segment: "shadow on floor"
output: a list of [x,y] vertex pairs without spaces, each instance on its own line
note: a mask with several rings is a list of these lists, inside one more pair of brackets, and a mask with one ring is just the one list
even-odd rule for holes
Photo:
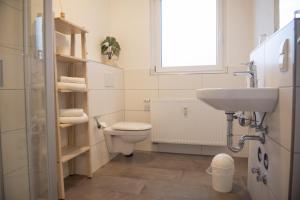
[[239,158],[235,158],[235,166],[236,170],[235,174],[233,191],[226,194],[215,192],[211,187],[211,177],[205,171],[210,164],[212,156],[187,155],[136,151],[133,157],[125,157],[121,155],[118,156],[97,171],[92,179],[87,179],[86,177],[76,175],[66,178],[67,200],[240,200],[250,200],[246,187],[247,173],[247,159]]

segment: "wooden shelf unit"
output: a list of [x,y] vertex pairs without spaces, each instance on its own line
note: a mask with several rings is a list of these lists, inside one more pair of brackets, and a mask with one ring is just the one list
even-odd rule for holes
[[[64,174],[64,169],[68,170],[69,175],[76,174],[86,175],[87,177],[92,178],[91,155],[91,144],[89,132],[89,122],[77,124],[63,124],[59,122],[59,114],[61,108],[83,108],[86,114],[88,115],[88,95],[87,90],[85,91],[59,90],[55,83],[56,91],[56,101],[57,125],[56,129],[57,147],[57,158],[58,180],[58,185],[59,199],[65,199]],[[62,18],[55,18],[54,20],[56,31],[66,36],[64,37],[70,37],[70,55],[60,54],[56,54],[56,62],[55,73],[56,81],[59,81],[61,75],[67,76],[82,77],[86,79],[86,85],[88,81],[87,82],[86,35],[87,31],[82,27],[77,25]],[[81,43],[81,57],[75,56],[76,33],[80,35]]]
[[62,149],[62,153],[61,162],[64,163],[69,161],[74,158],[76,158],[76,157],[89,151],[90,149],[90,147],[88,146],[81,146],[83,147],[78,147],[64,148]]
[[61,62],[70,63],[85,63],[86,61],[86,59],[78,58],[74,56],[64,55],[60,54],[56,54],[56,57],[57,61]]
[[66,20],[66,19],[59,17],[57,18],[55,18],[55,27],[56,31],[66,35],[77,34],[84,34],[89,32],[83,27],[77,25],[71,22]]

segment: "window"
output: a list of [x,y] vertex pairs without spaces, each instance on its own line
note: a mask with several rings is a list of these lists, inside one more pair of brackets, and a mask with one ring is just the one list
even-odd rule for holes
[[156,71],[160,72],[181,71],[201,71],[222,70],[223,59],[222,46],[222,24],[220,19],[222,19],[221,12],[221,0],[152,0],[152,49],[153,63],[156,67]]
[[280,12],[280,28],[284,27],[286,25],[292,20],[293,20],[295,15],[295,11],[300,9],[300,2],[297,0],[280,0],[280,6],[279,4]]

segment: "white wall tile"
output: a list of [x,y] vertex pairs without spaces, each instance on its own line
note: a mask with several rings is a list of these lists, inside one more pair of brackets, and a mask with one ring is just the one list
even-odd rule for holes
[[91,117],[99,115],[107,114],[122,110],[124,109],[124,91],[122,90],[90,90],[89,93],[89,113]]
[[293,104],[293,88],[289,87],[290,88],[280,88],[279,91],[279,96],[277,105],[273,113],[268,113],[267,115],[266,124],[268,127],[268,135],[271,137],[280,144],[284,146],[286,148],[290,150],[291,149],[292,127]]
[[262,169],[267,173],[268,183],[268,187],[272,192],[277,199],[288,199],[289,191],[290,166],[290,152],[289,152],[271,139],[267,137],[266,142],[262,149],[262,151],[267,153],[268,154],[269,162],[269,169],[265,170],[263,166],[263,163],[261,163],[261,169]]
[[[290,52],[294,52],[294,26],[290,25],[289,25],[280,31],[274,34],[270,40],[264,45],[266,45],[265,50],[265,81],[266,87],[291,87],[293,83],[293,73],[294,55]],[[289,39],[289,48],[288,67],[288,71],[284,72],[280,72],[280,70],[278,64],[279,57],[279,53],[282,43],[285,39]]]
[[158,89],[158,77],[155,75],[150,75],[150,73],[149,69],[140,70],[136,69],[126,69],[124,72],[125,89]]
[[253,19],[252,0],[241,1],[237,0],[231,0],[225,2],[226,8],[225,14],[226,12],[225,28],[226,32],[225,37],[225,44],[227,52],[225,52],[228,57],[227,60],[228,64],[236,66],[240,65],[240,63],[247,62],[249,59],[249,53],[253,48],[253,25],[252,27]]
[[188,75],[159,75],[159,89],[195,89],[202,88],[202,74],[192,74]]
[[92,146],[91,150],[92,156],[92,171],[94,172],[102,166],[106,164],[110,160],[112,155],[109,154],[105,141],[102,141]]
[[[103,129],[99,130],[97,127],[97,126],[96,122],[94,118],[90,118],[90,128],[91,140],[91,144],[93,145],[100,142],[104,140]],[[113,114],[104,115],[100,117],[98,117],[98,121],[100,122],[104,122],[109,126],[110,126],[115,123],[120,121],[124,121],[125,120],[125,116],[124,111],[119,111],[121,112],[111,113]]]
[[[0,22],[1,26],[0,39],[0,45],[3,46],[12,48],[23,49],[23,20],[22,22],[23,17],[23,13],[19,10],[17,10],[17,9],[7,5],[8,4],[1,1],[0,2]],[[9,19],[11,20],[6,20]]]
[[157,98],[158,96],[158,90],[125,90],[125,109],[128,110],[135,110],[146,111],[149,109],[150,105],[150,103],[145,102],[145,100],[150,99]]
[[126,109],[125,114],[125,119],[126,121],[130,121],[143,122],[150,123],[150,112],[144,111],[127,111]]
[[[88,85],[89,89],[122,89],[124,88],[123,71],[122,69],[114,67],[108,66],[107,65],[92,61],[88,61]],[[112,82],[109,85],[105,82],[108,82],[108,81]],[[112,80],[107,80],[110,79]]]
[[246,82],[246,78],[242,76],[233,76],[232,72],[227,74],[204,74],[203,77],[203,88],[245,88],[247,84]]
[[18,170],[12,173],[8,174],[4,176],[4,185],[5,195],[5,199],[14,200],[29,200],[29,187],[28,168],[26,167],[23,168]]
[[15,50],[7,48],[4,48],[0,46],[0,60],[2,60],[3,68],[3,86],[5,86],[0,88],[1,89],[23,89],[24,87],[24,75],[23,58],[22,51]]
[[1,2],[5,3],[10,6],[19,10],[22,10],[23,8],[23,0],[4,0],[0,0],[0,2],[3,1]]
[[4,174],[6,174],[21,168],[27,165],[27,147],[25,131],[24,129],[21,130],[3,133],[1,134],[2,140],[2,150],[3,168]]
[[158,90],[159,96],[159,98],[166,98],[171,99],[169,98],[180,99],[186,99],[184,98],[195,99],[196,97],[196,90],[177,90],[171,89],[173,90]]
[[20,129],[25,128],[25,104],[24,91],[22,90],[0,90],[0,113],[1,131],[4,132],[6,131]]

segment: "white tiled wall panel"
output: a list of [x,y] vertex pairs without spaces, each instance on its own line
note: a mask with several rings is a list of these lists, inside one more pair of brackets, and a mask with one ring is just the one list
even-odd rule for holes
[[19,169],[26,166],[28,161],[27,160],[27,150],[26,137],[26,133],[24,129],[3,133],[1,135],[2,149],[3,168],[4,174],[10,173]]
[[148,69],[130,69],[128,70],[124,70],[124,77],[125,85],[125,89],[158,89],[158,77],[156,76],[150,76],[150,70]]
[[0,0],[1,1],[6,4],[16,9],[21,10],[22,10],[23,6],[23,0]]
[[268,135],[272,138],[278,143],[282,145],[289,150],[291,150],[292,127],[293,103],[293,90],[292,86],[287,88],[280,88],[279,91],[279,97],[277,105],[273,113],[267,115],[267,121],[266,119],[269,129],[269,133]]
[[[22,49],[23,47],[23,29],[22,20],[23,12],[19,10],[10,6],[10,5],[15,4],[18,6],[16,1],[12,1],[12,4],[8,1],[0,1],[0,22],[1,26],[0,39],[0,45],[3,46],[18,49]],[[9,19],[11,20],[6,20]]]
[[192,74],[188,75],[160,75],[158,76],[159,80],[159,90],[164,89],[173,89],[177,90],[184,89],[195,89],[202,88],[202,74]]
[[118,111],[123,110],[124,106],[124,91],[122,90],[90,90],[89,93],[90,116],[94,116],[108,114]]
[[25,106],[24,91],[22,90],[0,90],[0,112],[1,132],[9,131],[11,130],[24,129],[25,127]]
[[149,106],[149,103],[145,102],[147,99],[151,99],[150,100],[158,97],[158,91],[156,90],[126,90],[125,93],[125,109],[128,110],[137,110],[141,111],[143,110],[147,110],[147,106]]
[[282,30],[277,33],[274,34],[271,38],[265,45],[265,86],[268,87],[286,87],[290,86],[290,88],[293,84],[293,71],[294,57],[293,53],[289,53],[288,60],[288,71],[284,72],[280,72],[279,66],[278,65],[279,53],[281,46],[285,39],[289,39],[289,52],[293,52],[294,50],[294,25],[289,25],[291,26],[287,26]]
[[4,176],[4,180],[5,184],[4,188],[5,192],[5,199],[14,200],[29,200],[29,187],[28,172],[28,168],[26,167],[23,168],[18,170]]
[[3,87],[0,88],[3,89],[23,89],[24,87],[24,79],[23,58],[22,51],[10,49],[11,48],[4,48],[0,46],[0,61],[2,61],[3,67]]
[[124,111],[124,86],[123,71],[119,68],[114,67],[106,65],[93,61],[89,61],[88,66],[88,73],[89,93],[88,91],[89,99],[89,126],[90,136],[92,148],[91,147],[92,157],[92,170],[95,171],[100,167],[107,163],[110,159],[112,155],[108,152],[103,133],[103,129],[99,130],[96,123],[94,116],[101,122],[105,122],[108,126],[119,121],[124,121],[125,116]]
[[[294,90],[293,86],[294,66],[293,64],[294,60],[294,24],[292,23],[273,35],[263,44],[252,53],[251,56],[258,68],[258,76],[261,81],[259,87],[279,87],[279,93],[278,102],[274,112],[267,114],[265,123],[268,127],[268,135],[266,138],[266,142],[264,145],[260,145],[264,153],[267,153],[269,158],[269,169],[265,169],[263,163],[258,163],[257,158],[257,142],[251,142],[250,152],[249,169],[259,166],[267,175],[268,183],[264,186],[260,181],[259,183],[255,180],[255,176],[249,171],[248,176],[248,188],[254,200],[267,199],[277,200],[288,199],[289,195],[291,160],[292,143],[293,125],[293,113],[295,108],[293,106]],[[280,48],[285,39],[289,39],[289,44],[288,71],[284,72],[280,71],[278,63],[279,58]],[[297,139],[297,131],[294,139]],[[298,149],[297,144],[294,150]],[[295,119],[296,126],[297,128],[297,122]]]
[[88,61],[88,79],[89,89],[93,90],[96,89],[122,89],[124,88],[123,83],[124,83],[123,76],[123,71],[118,68],[113,67],[102,64],[97,62],[92,61]]

